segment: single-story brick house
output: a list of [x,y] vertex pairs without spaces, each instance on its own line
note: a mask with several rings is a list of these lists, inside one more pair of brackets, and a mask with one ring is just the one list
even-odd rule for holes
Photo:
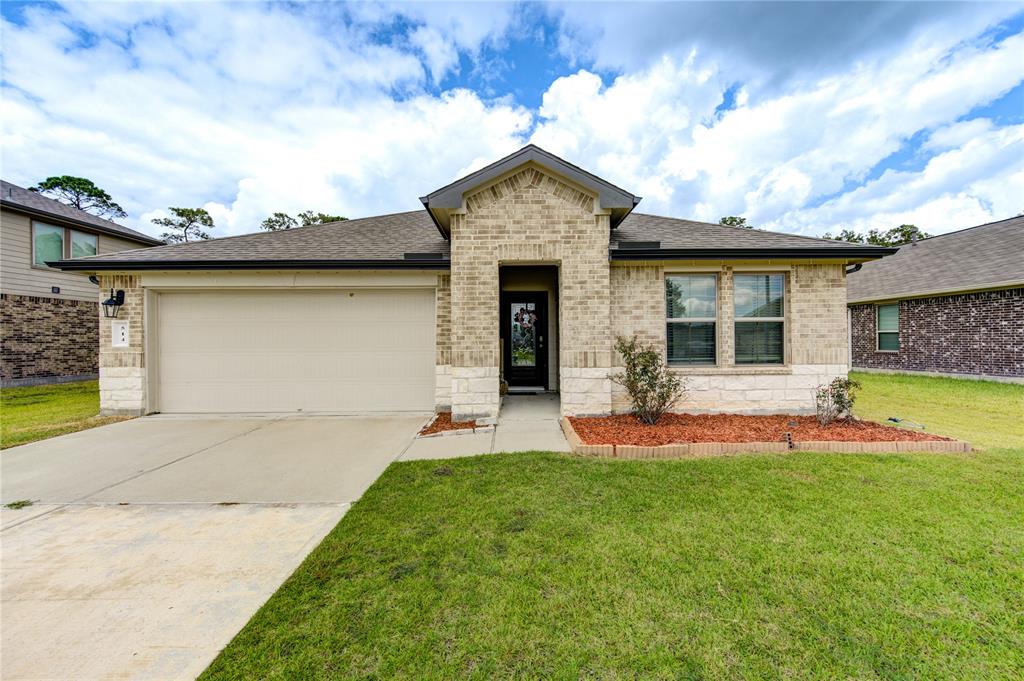
[[1024,380],[1024,215],[918,241],[901,247],[897,255],[865,264],[848,278],[848,299],[851,321],[852,366],[860,370],[919,372],[975,378]]
[[64,258],[117,252],[164,244],[154,238],[5,181],[0,181],[0,386],[32,385],[95,378],[98,370],[98,324],[99,288],[82,273],[66,272],[48,266],[47,261]]
[[803,412],[813,410],[813,387],[847,373],[846,268],[896,250],[635,213],[637,196],[532,145],[422,197],[423,210],[62,262],[58,266],[99,275],[103,287],[126,292],[120,318],[101,325],[101,399],[104,412],[378,412],[452,410],[454,419],[494,420],[499,409],[502,380],[510,390],[558,391],[563,414],[603,414],[628,408],[627,398],[608,378],[617,365],[614,337],[634,335],[664,350],[668,364],[689,379],[688,411]]

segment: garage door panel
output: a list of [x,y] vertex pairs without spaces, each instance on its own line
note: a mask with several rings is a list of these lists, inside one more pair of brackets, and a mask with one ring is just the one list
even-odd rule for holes
[[364,290],[356,291],[316,291],[190,292],[160,294],[158,330],[158,359],[159,409],[165,412],[260,412],[325,411],[333,412],[424,411],[433,409],[435,345],[434,291],[430,290]]

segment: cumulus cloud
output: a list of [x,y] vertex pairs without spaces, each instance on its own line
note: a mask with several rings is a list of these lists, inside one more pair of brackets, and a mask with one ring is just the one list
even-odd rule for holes
[[[317,210],[352,217],[419,208],[417,197],[532,141],[645,197],[642,210],[707,220],[738,213],[759,225],[814,235],[840,226],[883,227],[911,221],[932,233],[1017,213],[1023,189],[1019,123],[975,113],[1024,81],[1024,35],[998,27],[1012,5],[860,5],[856,17],[848,5],[640,5],[568,5],[552,11],[559,24],[535,27],[536,12],[508,4],[236,4],[77,3],[20,5],[18,21],[4,20],[0,128],[5,178],[27,185],[53,174],[86,175],[108,190],[131,213],[126,223],[155,234],[149,221],[170,206],[205,206],[217,220],[217,236],[252,231],[273,211]],[[561,50],[579,61],[569,70],[557,56],[508,53],[512,40],[536,32],[560,34]],[[458,85],[461,63],[482,69],[498,58],[508,66],[493,73],[486,95]],[[509,96],[495,97],[505,76],[516,79],[506,92],[532,88],[543,93],[534,111]],[[896,152],[913,157],[913,168],[887,166]]]

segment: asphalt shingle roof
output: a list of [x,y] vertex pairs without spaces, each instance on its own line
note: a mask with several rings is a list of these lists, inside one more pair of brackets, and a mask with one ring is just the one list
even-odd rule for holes
[[264,232],[163,246],[149,249],[104,255],[75,260],[86,263],[91,260],[115,263],[122,262],[170,263],[182,261],[196,262],[257,261],[289,261],[403,260],[406,253],[435,253],[447,257],[450,251],[449,243],[442,238],[425,210],[356,219],[271,232]]
[[[450,243],[440,235],[426,210],[419,210],[273,232],[266,232],[76,259],[74,269],[115,267],[132,262],[149,269],[163,264],[180,268],[192,264],[200,268],[206,265],[226,268],[233,263],[252,269],[263,263],[270,267],[292,264],[311,266],[317,262],[328,268],[332,263],[390,261],[403,261],[416,268],[415,261],[406,260],[406,253],[439,254],[444,261],[450,258]],[[874,257],[873,249],[835,241],[641,214],[630,214],[611,235],[610,247],[613,252],[624,242],[659,241],[661,250],[738,250],[745,257],[771,256],[774,250],[796,249],[804,251],[835,253],[836,257],[847,255],[835,249],[856,248],[869,253],[858,258]],[[889,251],[882,248],[879,257]]]
[[64,220],[96,228],[99,231],[150,245],[163,244],[163,241],[55,200],[37,192],[31,191],[4,180],[0,180],[0,203],[3,207],[15,210],[21,208],[27,211],[48,216],[55,220]]
[[902,246],[897,254],[878,261],[865,263],[861,270],[848,276],[848,301],[853,302],[889,299],[933,293],[962,291],[1024,284],[1024,217],[1019,216],[921,240],[915,244]]
[[757,230],[632,212],[612,234],[613,249],[616,242],[643,241],[659,241],[662,249],[680,250],[722,248],[759,248],[763,249],[784,248],[849,248],[851,244],[839,241],[776,232]]

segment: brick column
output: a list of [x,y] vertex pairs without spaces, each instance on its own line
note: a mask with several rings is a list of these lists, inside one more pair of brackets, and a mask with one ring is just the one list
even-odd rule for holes
[[105,318],[101,307],[99,312],[100,342],[99,364],[100,410],[101,415],[142,415],[146,408],[146,395],[145,344],[143,323],[144,297],[139,276],[134,275],[101,275],[100,280],[100,302],[110,296],[110,289],[125,291],[125,302],[119,311],[117,321],[128,321],[129,345],[125,348],[111,346],[112,320]]

